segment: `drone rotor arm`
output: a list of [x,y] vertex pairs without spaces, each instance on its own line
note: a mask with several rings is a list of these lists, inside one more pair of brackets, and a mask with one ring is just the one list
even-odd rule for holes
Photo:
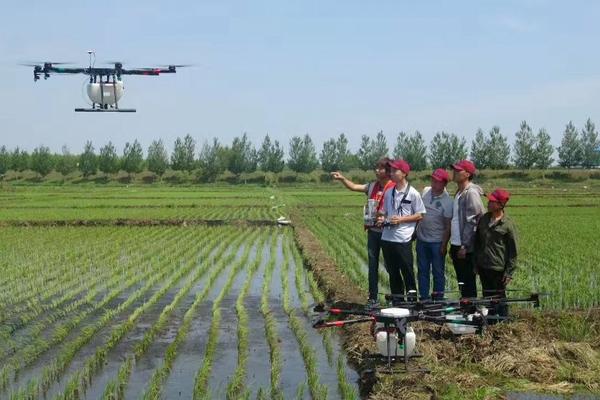
[[156,68],[140,68],[136,69],[121,69],[120,72],[121,75],[132,75],[153,76],[158,76],[162,72],[160,69]]

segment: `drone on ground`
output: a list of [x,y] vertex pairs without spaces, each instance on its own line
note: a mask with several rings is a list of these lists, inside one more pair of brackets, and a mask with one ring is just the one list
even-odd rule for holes
[[[59,62],[49,62],[21,64],[21,65],[33,67],[33,76],[34,82],[38,81],[42,75],[45,80],[53,74],[82,74],[90,76],[87,85],[87,94],[92,103],[90,108],[75,108],[75,112],[136,112],[136,110],[131,108],[119,108],[119,101],[122,97],[124,93],[124,86],[122,78],[125,75],[157,76],[161,74],[176,73],[176,69],[180,67],[186,67],[190,65],[169,65],[157,67],[127,69],[123,68],[123,63],[118,61],[110,62],[115,67],[95,67],[95,52],[91,50],[88,53],[90,57],[90,62],[88,68],[78,67],[73,68],[60,66],[71,63]],[[93,56],[94,62],[91,61]]]
[[416,334],[410,325],[412,322],[423,321],[447,326],[454,335],[482,333],[488,325],[508,319],[495,314],[498,309],[511,303],[525,303],[532,304],[536,308],[540,306],[540,293],[532,293],[525,297],[515,297],[509,298],[497,296],[490,296],[479,298],[464,298],[456,300],[443,299],[419,301],[405,301],[394,295],[387,295],[385,299],[393,301],[393,307],[366,309],[363,305],[341,302],[331,304],[319,303],[313,309],[314,314],[313,327],[319,329],[363,323],[371,323],[371,334],[376,342],[379,354],[387,359],[388,368],[390,368],[392,360],[404,360],[405,371],[410,371],[408,365],[408,359],[421,356],[416,352]]

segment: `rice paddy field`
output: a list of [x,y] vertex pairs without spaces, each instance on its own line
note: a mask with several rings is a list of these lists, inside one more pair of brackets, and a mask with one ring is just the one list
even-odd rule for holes
[[[428,380],[400,374],[380,375],[378,367],[365,364],[363,355],[370,350],[363,331],[314,330],[311,326],[311,304],[336,296],[336,287],[327,287],[327,279],[349,279],[343,289],[366,301],[366,240],[361,226],[363,196],[332,186],[269,188],[254,186],[189,187],[145,186],[2,186],[0,197],[0,398],[5,399],[256,399],[350,399],[368,396],[375,398],[415,398],[423,393],[403,390]],[[523,371],[492,371],[474,356],[458,363],[461,373],[478,375],[491,389],[483,391],[481,381],[465,386],[459,381],[450,385],[443,365],[456,363],[437,342],[423,343],[424,363],[432,364],[445,384],[434,381],[424,397],[469,398],[499,397],[510,391],[537,391],[545,385],[567,384],[551,393],[600,393],[600,343],[600,324],[585,318],[600,306],[600,188],[533,188],[515,187],[508,211],[518,225],[520,241],[520,263],[513,287],[546,292],[542,313],[532,316],[529,325],[556,323],[561,343],[575,343],[570,360],[559,364],[560,374],[535,379]],[[312,256],[306,242],[323,251],[319,258],[332,260],[336,270],[327,278],[307,260]],[[547,320],[544,313],[566,314],[576,309],[583,321],[579,324],[567,319]],[[376,381],[364,384],[364,368],[374,369]],[[274,222],[280,216],[291,217],[293,226],[280,227]],[[388,279],[381,268],[381,292],[387,292]],[[455,286],[451,267],[447,269],[449,291]],[[576,351],[587,353],[584,365]],[[556,354],[564,355],[566,350],[557,345]],[[441,353],[432,361],[428,351]],[[459,340],[453,351],[464,346]],[[585,368],[591,376],[579,374]]]
[[[515,288],[545,292],[551,294],[543,303],[544,308],[559,309],[574,308],[583,309],[600,306],[600,189],[585,189],[581,186],[573,188],[546,189],[518,187],[511,190],[512,196],[506,210],[517,226],[519,241],[519,268],[511,285]],[[293,194],[293,200],[307,224],[337,263],[342,266],[356,284],[366,290],[368,285],[365,266],[367,262],[362,221],[363,196],[346,191],[332,191],[320,194],[312,190],[295,190]],[[448,256],[447,281],[449,290],[457,290],[451,262]],[[380,291],[387,292],[389,283],[385,269],[380,269]],[[494,190],[490,185],[488,191]]]

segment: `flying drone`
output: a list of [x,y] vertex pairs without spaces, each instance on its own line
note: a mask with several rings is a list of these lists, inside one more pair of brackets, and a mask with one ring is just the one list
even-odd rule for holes
[[[161,74],[176,73],[176,68],[188,66],[186,65],[169,65],[157,67],[125,69],[120,61],[111,62],[115,67],[95,67],[95,54],[91,49],[88,53],[90,57],[90,62],[88,68],[78,67],[73,68],[60,66],[71,63],[57,62],[49,62],[26,64],[20,64],[33,67],[33,76],[34,82],[38,81],[42,75],[45,80],[53,74],[83,74],[89,76],[89,81],[86,86],[88,96],[92,103],[90,108],[75,108],[75,112],[136,112],[136,110],[131,108],[119,108],[119,101],[122,97],[124,93],[124,86],[122,78],[125,75],[157,76]],[[92,54],[94,59],[92,63]]]

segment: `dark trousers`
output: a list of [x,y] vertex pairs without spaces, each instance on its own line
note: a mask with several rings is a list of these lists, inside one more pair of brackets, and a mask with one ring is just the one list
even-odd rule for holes
[[400,243],[394,242],[382,241],[382,246],[386,269],[389,275],[390,281],[390,289],[396,303],[404,300],[405,291],[416,290],[416,285],[414,273],[413,261],[412,242]]
[[379,258],[381,247],[381,240],[382,232],[379,232],[368,230],[367,244],[368,254],[368,272],[369,294],[369,299],[377,300],[378,295],[378,282],[379,262]]
[[457,256],[460,246],[451,245],[450,254],[454,267],[456,273],[457,281],[464,284],[460,288],[462,298],[477,297],[477,292],[476,279],[474,271],[473,253],[467,253],[465,259],[459,259]]
[[[506,298],[505,286],[502,281],[504,276],[504,271],[496,271],[491,269],[479,268],[479,274],[482,288],[483,296],[493,296],[501,298]],[[504,317],[508,317],[508,306],[505,304],[501,304],[492,309],[489,310],[489,315],[498,315]]]

